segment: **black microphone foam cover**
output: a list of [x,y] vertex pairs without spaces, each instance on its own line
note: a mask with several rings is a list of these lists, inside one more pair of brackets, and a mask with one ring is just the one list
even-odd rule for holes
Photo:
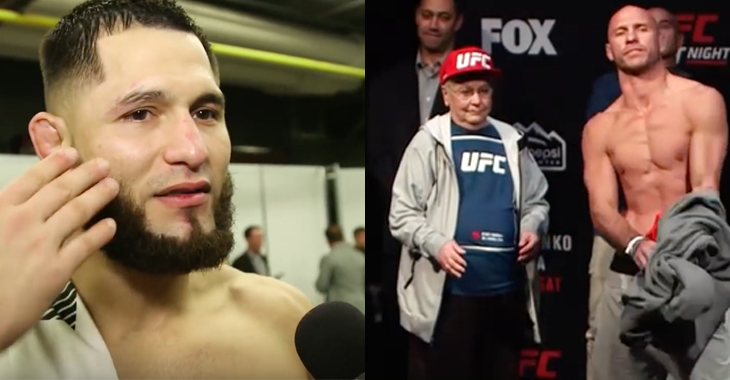
[[345,379],[354,379],[365,372],[365,318],[363,313],[350,304],[335,301],[321,304],[309,311],[298,324],[295,335],[295,345],[300,359],[309,372],[316,380]]

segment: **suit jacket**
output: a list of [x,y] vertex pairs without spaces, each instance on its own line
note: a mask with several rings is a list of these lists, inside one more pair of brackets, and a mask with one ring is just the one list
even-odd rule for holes
[[233,267],[246,273],[251,273],[263,275],[268,275],[270,271],[268,260],[267,256],[261,255],[261,257],[265,265],[267,273],[258,273],[256,270],[252,260],[248,253],[249,252],[245,252],[241,256],[234,261],[232,265]]
[[[410,59],[397,63],[374,78],[368,85],[367,129],[368,139],[368,169],[373,171],[382,189],[388,192],[405,148],[421,125],[418,75],[416,67],[416,60],[415,56]],[[431,112],[431,117],[446,113],[448,109],[444,104],[442,95],[439,89],[434,100]]]
[[353,247],[346,243],[339,243],[333,247],[331,252],[322,258],[320,264],[320,273],[315,285],[317,290],[326,296],[326,301],[340,301],[349,303],[356,307],[364,313],[365,311],[365,255]]

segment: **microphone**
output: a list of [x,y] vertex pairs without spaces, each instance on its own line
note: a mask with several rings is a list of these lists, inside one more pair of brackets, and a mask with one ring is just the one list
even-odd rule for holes
[[364,378],[365,366],[365,315],[349,303],[334,301],[324,303],[315,307],[306,314],[298,324],[295,335],[295,346],[298,354],[303,364],[315,380],[348,379]]

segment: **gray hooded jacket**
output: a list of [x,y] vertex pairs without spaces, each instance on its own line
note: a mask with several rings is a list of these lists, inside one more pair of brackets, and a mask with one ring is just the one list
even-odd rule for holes
[[[392,235],[403,244],[398,277],[398,298],[401,315],[400,321],[405,330],[427,342],[431,341],[441,303],[446,274],[439,267],[435,259],[441,247],[455,235],[459,204],[459,193],[451,147],[451,114],[445,114],[431,119],[417,132],[404,153],[394,182],[389,220]],[[512,173],[520,173],[512,176],[515,192],[513,200],[515,208],[520,212],[520,231],[533,231],[541,237],[547,232],[549,205],[545,199],[548,188],[547,181],[525,144],[522,134],[511,125],[490,117],[487,121],[495,127],[504,143],[508,164]],[[526,285],[528,303],[527,308],[533,322],[534,339],[539,342],[540,338],[537,316],[539,296],[539,280],[535,259],[525,265],[528,281]]]

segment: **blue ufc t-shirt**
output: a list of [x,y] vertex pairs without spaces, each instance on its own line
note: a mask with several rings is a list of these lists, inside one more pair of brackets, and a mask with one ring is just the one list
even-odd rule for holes
[[517,260],[517,224],[519,220],[514,205],[514,188],[511,171],[506,158],[505,148],[499,134],[491,124],[477,131],[470,131],[452,123],[452,148],[459,189],[459,206],[455,241],[465,249],[466,270],[460,279],[450,278],[446,289],[453,294],[471,296],[486,296],[502,294],[518,289],[522,280],[521,275],[523,271]]

